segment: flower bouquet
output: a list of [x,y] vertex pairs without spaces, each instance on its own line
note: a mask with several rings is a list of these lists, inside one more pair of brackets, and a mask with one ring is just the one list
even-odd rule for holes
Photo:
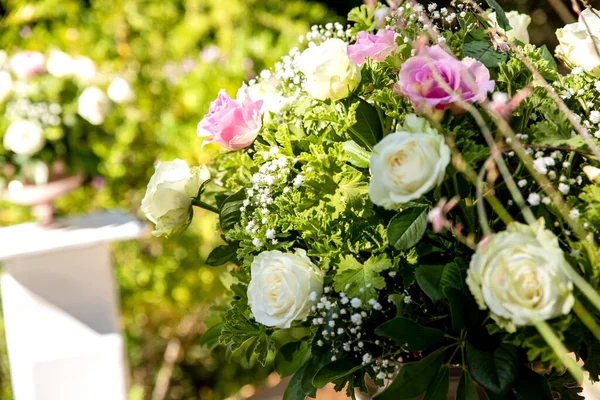
[[[52,221],[52,199],[81,185],[85,177],[99,176],[98,167],[100,159],[92,143],[110,144],[111,138],[104,124],[117,110],[111,104],[109,98],[115,103],[121,104],[133,101],[134,94],[128,83],[120,77],[108,82],[108,77],[100,73],[91,59],[81,56],[73,57],[60,51],[52,51],[49,56],[33,51],[20,51],[9,57],[4,51],[0,56],[0,108],[3,114],[0,118],[0,197],[12,202],[34,206],[32,211],[43,224]],[[101,87],[108,87],[108,96]]]
[[[217,212],[224,243],[210,254],[207,265],[230,265],[226,277],[230,306],[219,324],[210,327],[201,341],[210,347],[223,344],[231,355],[264,363],[272,360],[280,376],[292,376],[283,399],[303,399],[330,382],[353,398],[357,391],[375,393],[377,399],[477,399],[485,393],[489,399],[581,399],[582,383],[600,379],[600,317],[598,228],[600,223],[600,80],[600,54],[595,37],[600,20],[596,10],[584,9],[578,22],[559,31],[558,57],[573,70],[562,76],[549,49],[528,44],[528,16],[505,12],[494,0],[482,4],[466,0],[452,2],[452,9],[406,1],[357,8],[349,14],[350,25],[332,24],[314,26],[280,62],[240,89],[235,99],[222,91],[198,126],[199,137],[228,149],[209,166],[189,168],[183,160],[158,163],[141,206],[143,211],[156,226],[155,235],[171,236],[182,232],[193,218],[193,206]],[[451,370],[458,371],[458,385],[451,386]]]

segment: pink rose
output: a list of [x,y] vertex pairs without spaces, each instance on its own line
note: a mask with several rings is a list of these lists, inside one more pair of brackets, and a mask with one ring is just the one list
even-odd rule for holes
[[364,31],[358,33],[356,43],[347,47],[348,56],[358,65],[362,65],[367,57],[379,62],[384,61],[387,57],[393,53],[397,46],[395,40],[397,35],[394,31],[383,29],[385,30],[379,30],[376,35],[370,34]]
[[[490,79],[489,71],[483,64],[476,60],[468,57],[459,61],[444,51],[439,45],[432,47],[425,46],[414,56],[408,59],[401,68],[399,75],[399,88],[402,94],[411,100],[416,110],[428,107],[443,110],[451,106],[459,99],[470,103],[484,101],[487,97],[487,93],[493,91],[495,82]],[[439,83],[431,70],[433,66],[450,90]]]
[[224,147],[230,150],[238,150],[250,146],[255,139],[262,125],[261,114],[261,109],[263,104],[263,100],[253,101],[247,92],[242,100],[235,100],[228,96],[226,92],[222,89],[219,93],[217,99],[211,103],[209,111],[198,125],[197,130],[198,136],[205,137],[203,145],[214,141],[220,144]]
[[45,58],[42,53],[33,51],[23,51],[16,54],[11,58],[10,63],[11,68],[17,77],[23,79],[43,73],[45,70]]

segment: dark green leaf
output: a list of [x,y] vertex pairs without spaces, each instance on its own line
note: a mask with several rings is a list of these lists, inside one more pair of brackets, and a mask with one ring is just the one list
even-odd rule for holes
[[518,377],[513,386],[513,388],[519,400],[541,400],[552,399],[552,395],[548,381],[545,377],[527,368],[522,368],[519,372]]
[[307,362],[311,355],[311,352],[308,341],[301,341],[299,342],[291,342],[281,347],[275,358],[274,363],[275,369],[281,377],[285,377],[295,373]]
[[487,4],[496,12],[497,20],[498,25],[504,30],[506,31],[510,29],[510,25],[508,20],[503,9],[500,5],[496,0],[486,0]]
[[397,250],[406,250],[411,248],[417,244],[425,233],[427,226],[427,206],[423,205],[410,207],[403,210],[393,217],[387,228],[387,234],[388,240]]
[[517,375],[519,364],[517,350],[514,346],[502,343],[491,351],[486,351],[478,349],[469,342],[466,343],[466,357],[469,370],[474,378],[480,385],[489,390],[498,394],[503,394],[507,391]]
[[359,168],[368,168],[371,155],[371,153],[364,148],[359,145],[355,141],[351,140],[343,143],[344,154],[348,157],[348,161],[353,165]]
[[241,215],[240,209],[243,205],[243,200],[246,199],[246,195],[244,189],[242,189],[230,196],[224,201],[220,209],[220,223],[221,229],[225,232],[232,228],[239,222]]
[[362,368],[361,364],[350,359],[341,358],[324,366],[317,372],[312,381],[313,385],[318,388],[322,388],[329,383],[338,379],[346,376]]
[[209,328],[204,332],[200,338],[199,343],[201,346],[205,346],[211,350],[215,348],[219,343],[219,337],[224,324],[223,323],[219,323]]
[[445,335],[443,331],[436,329],[424,327],[407,318],[398,317],[391,320],[387,321],[380,325],[375,329],[375,333],[380,336],[391,338],[405,349],[411,351],[424,350],[443,341]]
[[305,400],[306,396],[308,395],[312,397],[316,396],[316,391],[312,391],[309,393],[305,393],[302,383],[306,366],[304,366],[297,372],[294,375],[290,381],[284,393],[282,400]]
[[372,150],[374,145],[383,137],[383,134],[380,120],[377,111],[374,106],[359,98],[359,104],[356,110],[356,122],[350,129],[348,133],[351,139],[368,150]]
[[415,277],[419,286],[434,303],[446,297],[443,291],[444,287],[453,287],[458,289],[462,289],[462,277],[458,266],[454,263],[450,263],[443,266],[442,265],[420,266],[415,271]]
[[479,400],[480,398],[474,383],[470,374],[466,369],[463,369],[460,379],[456,394],[456,400]]
[[239,242],[234,242],[229,244],[220,246],[214,249],[209,255],[206,261],[206,264],[212,266],[220,266],[234,259],[235,259],[236,253],[239,246],[238,245]]
[[375,397],[376,400],[397,400],[412,399],[424,393],[429,387],[440,368],[444,358],[444,354],[442,350],[438,350],[417,362],[407,364],[401,367],[397,376],[394,380],[382,393]]
[[463,52],[466,57],[471,57],[479,61],[489,68],[492,68],[506,62],[507,58],[507,53],[496,51],[493,45],[490,41],[472,41],[463,45]]
[[438,372],[436,377],[429,388],[427,390],[423,400],[447,400],[449,396],[448,397],[449,385],[449,368],[447,365],[443,365]]
[[450,306],[451,314],[452,329],[455,331],[459,331],[464,328],[465,324],[464,315],[463,313],[468,311],[465,304],[465,300],[461,291],[455,288],[451,287],[443,287],[443,293],[448,300]]

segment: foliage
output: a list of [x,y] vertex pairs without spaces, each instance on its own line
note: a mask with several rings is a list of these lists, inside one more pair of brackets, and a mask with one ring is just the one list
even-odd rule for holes
[[[400,2],[384,22],[397,34],[394,50],[386,59],[369,60],[360,66],[362,79],[353,94],[339,101],[311,98],[308,84],[338,84],[339,75],[320,83],[297,65],[307,62],[296,48],[249,86],[269,85],[283,106],[276,111],[263,110],[263,123],[255,142],[239,152],[224,153],[214,161],[215,171],[224,185],[212,190],[232,196],[220,206],[221,229],[237,262],[232,272],[236,282],[228,293],[234,307],[226,312],[221,341],[231,350],[257,347],[254,356],[262,362],[272,350],[279,372],[293,376],[283,398],[292,399],[314,396],[315,390],[330,382],[352,395],[354,388],[363,388],[366,374],[379,386],[395,379],[377,398],[407,398],[442,399],[448,397],[449,365],[459,363],[464,367],[459,392],[462,398],[475,398],[475,382],[492,398],[546,396],[552,391],[567,393],[556,384],[557,371],[563,366],[555,344],[547,342],[541,332],[548,329],[571,351],[594,364],[596,348],[586,346],[586,330],[569,310],[557,312],[542,322],[531,316],[510,326],[492,308],[496,286],[481,295],[476,288],[510,283],[508,297],[519,295],[533,272],[527,269],[527,277],[508,276],[509,272],[473,277],[487,250],[495,256],[504,252],[489,244],[495,232],[532,234],[542,253],[547,246],[564,258],[561,269],[573,268],[585,278],[574,282],[595,303],[599,276],[596,222],[600,195],[581,167],[598,163],[590,155],[599,137],[586,144],[573,128],[573,120],[580,120],[588,130],[598,129],[600,100],[592,77],[580,70],[563,76],[548,49],[518,42],[506,43],[492,31],[486,16],[467,6],[461,11],[457,27],[431,9]],[[267,280],[260,284],[275,308],[282,293],[303,299],[303,313],[284,325],[260,318],[254,307],[252,290],[257,255],[290,253],[301,248],[323,275],[323,292],[299,293],[277,274],[272,291]],[[440,135],[451,154],[438,183],[407,200],[402,191],[394,192],[394,204],[375,201],[377,173],[393,175],[382,190],[419,176],[428,167],[417,163],[408,173],[400,169],[408,156],[404,148],[385,159],[386,167],[377,170],[377,154],[387,137]],[[494,80],[494,95],[478,101],[454,92],[452,106],[440,103],[441,85],[433,92],[431,104],[418,103],[432,85],[417,46],[413,54],[410,44],[418,46],[440,44],[440,51],[454,51],[463,64],[476,65]],[[301,43],[315,48],[332,37],[354,44],[358,31],[376,32],[376,8],[366,5],[353,10],[348,16],[353,25],[345,31],[333,24],[317,27]],[[295,328],[307,333],[280,347],[275,344],[278,333]],[[571,281],[563,270],[567,284],[563,292],[549,295],[587,302],[582,292],[571,292]],[[508,21],[498,2],[490,0],[486,3],[497,12],[497,23],[509,31]],[[397,70],[407,65],[422,68],[410,79]],[[435,34],[428,32],[422,12],[435,21]],[[509,304],[507,314],[526,308],[524,304]],[[564,99],[569,114],[553,96],[555,91]],[[319,60],[311,60],[318,65],[317,73],[329,73]],[[512,267],[509,262],[493,262],[493,267]],[[531,370],[531,363],[538,363],[548,370]],[[586,313],[593,331],[596,316]],[[538,260],[531,270],[549,266]],[[273,271],[287,270],[282,262]],[[414,64],[405,62],[416,53]]]

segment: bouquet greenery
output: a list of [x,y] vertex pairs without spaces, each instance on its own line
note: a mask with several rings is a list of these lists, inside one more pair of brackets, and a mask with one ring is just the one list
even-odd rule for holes
[[[293,375],[284,399],[303,399],[330,382],[354,398],[356,389],[367,392],[372,384],[381,387],[376,398],[475,399],[485,391],[490,399],[579,398],[585,368],[593,382],[599,380],[600,317],[598,229],[600,221],[599,74],[600,57],[594,36],[600,21],[596,10],[583,10],[579,22],[560,29],[558,56],[573,70],[562,76],[549,49],[528,44],[528,16],[505,12],[495,0],[487,0],[488,11],[472,0],[454,1],[452,10],[410,1],[356,8],[348,15],[352,25],[330,24],[313,27],[279,63],[241,87],[234,99],[222,90],[197,128],[198,135],[229,150],[208,166],[190,168],[183,160],[158,163],[142,204],[142,210],[156,226],[155,235],[173,236],[183,231],[193,218],[193,205],[217,213],[224,243],[208,256],[208,265],[230,264],[230,307],[201,339],[209,348],[221,344],[231,353],[263,363],[271,357],[281,376]],[[450,370],[460,369],[458,388],[450,390]]]

